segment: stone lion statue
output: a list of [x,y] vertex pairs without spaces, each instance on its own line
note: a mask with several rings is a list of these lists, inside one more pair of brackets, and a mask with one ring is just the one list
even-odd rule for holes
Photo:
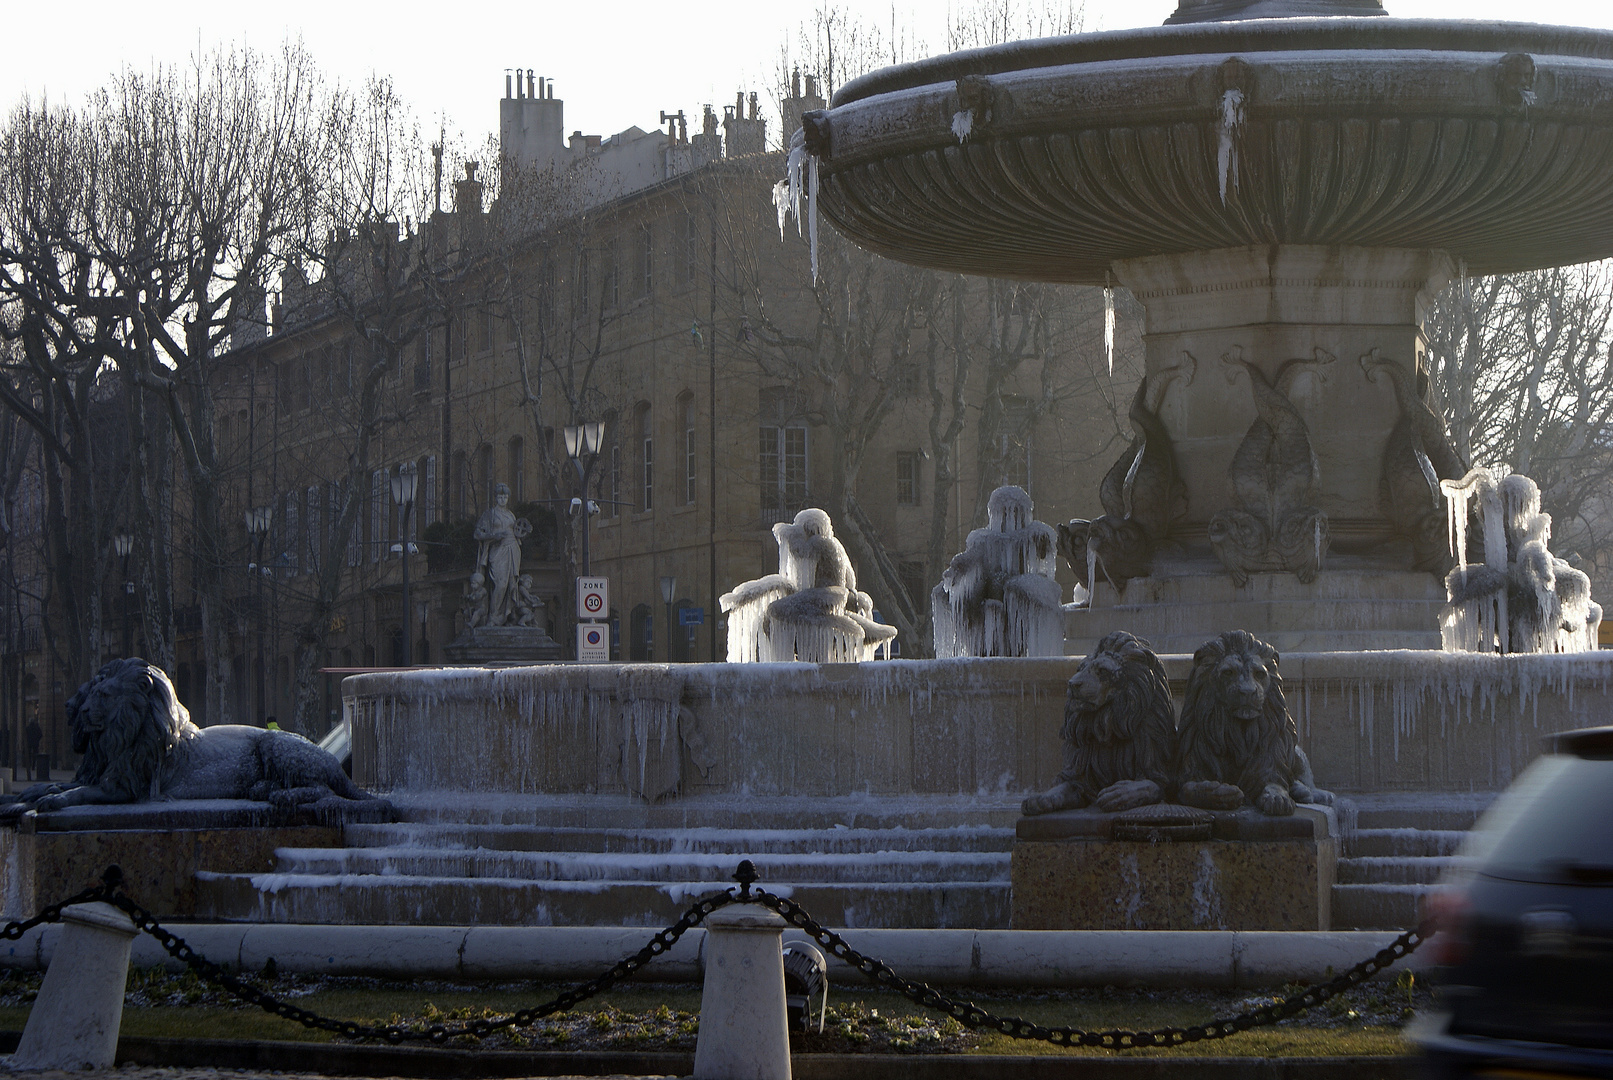
[[28,810],[51,811],[82,804],[110,804],[159,800],[244,799],[288,806],[339,800],[366,801],[376,799],[355,785],[332,755],[298,734],[243,725],[194,726],[164,672],[137,657],[109,662],[65,703],[74,750],[84,756],[72,784],[36,784],[0,810],[0,819],[15,817]]
[[1331,803],[1333,795],[1316,787],[1308,763],[1297,742],[1297,731],[1283,694],[1276,649],[1240,630],[1225,632],[1196,650],[1180,719],[1176,777],[1180,802],[1210,810],[1233,810],[1248,802],[1269,816],[1291,816],[1296,802]]
[[1170,771],[1175,749],[1174,710],[1164,669],[1147,641],[1118,630],[1102,639],[1068,682],[1065,720],[1062,729],[1066,764],[1054,788],[1025,800],[1022,809],[1027,816],[1090,806],[1111,813],[1162,801],[1171,790]]

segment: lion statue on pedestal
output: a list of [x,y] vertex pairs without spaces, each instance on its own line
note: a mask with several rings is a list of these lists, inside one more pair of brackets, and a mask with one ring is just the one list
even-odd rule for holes
[[1316,787],[1308,761],[1298,745],[1296,726],[1284,699],[1276,649],[1241,630],[1224,633],[1201,646],[1195,653],[1180,719],[1176,775],[1179,802],[1209,810],[1235,810],[1247,802],[1269,816],[1291,816],[1297,802],[1331,804],[1333,795]]
[[1104,636],[1068,682],[1065,720],[1062,729],[1066,764],[1055,786],[1024,801],[1022,809],[1027,816],[1090,806],[1110,813],[1163,801],[1172,789],[1170,770],[1175,750],[1174,710],[1164,669],[1147,642],[1121,630]]
[[72,784],[40,784],[23,791],[16,801],[0,807],[0,820],[16,818],[28,810],[51,811],[82,804],[111,804],[163,800],[232,799],[266,802],[282,807],[377,800],[352,782],[333,755],[297,734],[242,725],[194,726],[165,672],[136,657],[109,662],[67,701],[66,709],[74,750],[84,756]]

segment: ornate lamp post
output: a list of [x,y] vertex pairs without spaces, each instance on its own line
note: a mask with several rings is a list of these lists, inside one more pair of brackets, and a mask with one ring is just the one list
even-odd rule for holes
[[418,467],[413,461],[399,465],[390,482],[394,502],[402,508],[400,519],[400,549],[402,564],[403,659],[403,666],[412,666],[412,628],[410,624],[411,607],[410,584],[410,557],[413,546],[409,540],[409,519],[417,493]]
[[261,723],[264,718],[264,685],[265,679],[264,656],[264,613],[262,599],[262,580],[268,569],[263,565],[263,547],[269,533],[273,512],[272,506],[262,506],[246,510],[244,515],[246,530],[255,542],[255,561],[249,564],[249,569],[254,576],[257,642],[256,652],[257,684],[255,698],[257,722]]
[[133,596],[135,589],[133,581],[129,576],[129,559],[132,549],[134,537],[126,531],[120,531],[113,536],[114,548],[121,561],[122,574],[124,578],[123,586],[122,655],[126,658],[132,655],[132,616]]
[[676,578],[670,575],[660,577],[660,590],[666,608],[667,632],[666,642],[667,660],[671,661],[671,643],[674,634],[672,608],[673,598],[676,591]]
[[587,498],[587,481],[602,442],[604,423],[597,421],[568,426],[563,429],[568,456],[578,475],[579,497],[572,500],[573,513],[583,514],[581,551],[582,576],[591,575],[589,547],[589,534],[592,514],[598,511],[597,504]]

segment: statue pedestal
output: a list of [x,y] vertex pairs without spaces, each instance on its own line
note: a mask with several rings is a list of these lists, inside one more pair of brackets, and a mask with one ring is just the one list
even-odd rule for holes
[[562,658],[561,646],[540,627],[505,626],[495,627],[484,626],[473,629],[445,647],[444,653],[451,662],[458,664],[524,663],[558,660]]
[[1013,929],[1156,930],[1330,930],[1330,902],[1338,849],[1325,807],[1299,806],[1291,818],[1269,818],[1251,810],[1215,814],[1210,839],[1154,842],[1109,840],[1114,815],[1092,810],[1073,810],[1019,819],[1011,857]]

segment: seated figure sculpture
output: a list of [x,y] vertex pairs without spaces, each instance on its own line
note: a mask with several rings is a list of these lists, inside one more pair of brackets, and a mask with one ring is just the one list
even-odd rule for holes
[[0,820],[11,820],[30,810],[51,811],[82,804],[113,804],[163,800],[244,799],[286,807],[307,804],[329,808],[376,798],[355,785],[332,754],[297,734],[242,725],[194,726],[164,672],[137,657],[110,661],[65,703],[74,751],[84,755],[74,780],[67,784],[39,784],[0,807]]
[[896,628],[873,621],[872,601],[868,594],[857,590],[855,572],[842,544],[835,538],[829,516],[821,509],[809,508],[798,513],[792,523],[776,523],[772,529],[779,546],[780,572],[745,583],[719,598],[721,610],[729,614],[728,661],[733,662],[799,661],[825,663],[873,660],[875,649],[895,637]]
[[1186,689],[1178,732],[1177,793],[1181,803],[1209,810],[1235,810],[1249,802],[1267,816],[1292,816],[1296,802],[1330,804],[1333,795],[1316,787],[1306,757],[1298,746],[1297,729],[1283,696],[1277,650],[1240,629],[1224,633],[1197,649]]
[[935,614],[935,653],[938,658],[969,656],[1046,656],[1063,654],[1063,616],[1056,579],[1057,537],[1050,526],[1034,520],[1031,497],[1019,486],[1001,486],[989,497],[987,527],[969,532],[964,551],[954,557],[932,593],[932,609]]
[[1033,815],[1090,806],[1110,813],[1161,802],[1172,790],[1170,771],[1175,749],[1173,706],[1164,669],[1147,642],[1121,630],[1105,636],[1069,680],[1062,736],[1066,764],[1054,787],[1023,802],[1023,813]]

